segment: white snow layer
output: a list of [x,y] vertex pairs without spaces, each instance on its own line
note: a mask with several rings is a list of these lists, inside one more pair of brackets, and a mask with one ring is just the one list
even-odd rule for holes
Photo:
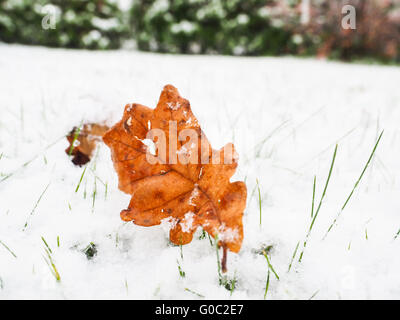
[[[0,184],[0,299],[27,298],[82,299],[87,298],[200,299],[194,292],[211,299],[263,299],[268,268],[266,258],[256,252],[264,246],[273,246],[268,257],[281,280],[272,275],[266,299],[342,299],[400,298],[400,238],[394,239],[400,225],[400,69],[396,67],[358,65],[290,58],[252,58],[164,55],[124,51],[94,52],[0,45],[0,179],[12,174]],[[102,145],[86,171],[79,189],[75,192],[84,169],[74,166],[64,152],[68,142],[61,137],[82,122],[107,120],[110,125],[120,119],[127,103],[136,102],[155,108],[162,87],[170,82],[190,101],[194,113],[215,149],[233,141],[240,157],[235,179],[246,180],[249,200],[244,215],[244,242],[239,254],[228,253],[228,277],[238,279],[233,294],[218,284],[216,252],[207,238],[200,239],[200,229],[191,244],[182,247],[183,259],[179,248],[168,244],[168,225],[147,228],[121,222],[119,212],[129,204],[130,196],[119,191],[108,147]],[[296,244],[303,241],[310,225],[313,179],[316,174],[316,208],[321,197],[336,143],[339,144],[336,161],[326,195],[310,235],[301,264],[297,263],[301,245],[289,273],[288,269]],[[384,128],[384,134],[375,156],[335,227],[323,241],[323,236],[351,191],[367,160],[378,136]],[[62,279],[57,282],[45,261],[45,246],[42,236],[52,250],[51,257]],[[82,251],[91,241],[97,246],[97,255],[89,261]],[[262,199],[261,226],[257,178]],[[179,275],[178,262],[187,276],[183,278]]]

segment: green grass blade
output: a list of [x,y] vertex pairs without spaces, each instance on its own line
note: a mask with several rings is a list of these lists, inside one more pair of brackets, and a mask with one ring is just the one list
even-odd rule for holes
[[95,204],[97,192],[97,177],[95,177],[94,182],[94,188],[92,196],[92,211],[94,211]]
[[52,255],[52,250],[51,249],[47,243],[43,236],[41,238],[47,248]]
[[330,167],[329,172],[324,188],[319,204],[315,213],[312,220],[306,236],[305,240],[303,244],[303,249],[301,253],[298,261],[301,262],[304,254],[305,249],[313,227],[320,210],[324,199],[326,194],[327,189],[329,184],[335,161],[337,153],[338,145],[336,144]]
[[274,274],[277,280],[279,280],[279,276],[278,275],[271,264],[267,254],[264,250],[263,253],[263,254],[267,261],[268,266],[269,270],[271,270]]
[[264,295],[264,300],[265,300],[269,289],[270,277],[270,269],[268,269],[266,284]]
[[319,212],[326,194],[326,193],[330,180],[334,165],[336,157],[338,146],[339,145],[336,145],[329,172],[321,198],[317,209],[313,218],[310,226],[309,231],[310,232],[314,224]]
[[80,126],[77,128],[76,129],[74,135],[73,141],[72,141],[70,149],[68,154],[70,157],[75,147],[75,143],[79,136],[83,122],[81,122]]
[[219,279],[222,279],[221,266],[221,264],[219,254],[219,248],[218,241],[219,243],[218,236],[219,235],[215,235],[214,242],[216,251],[217,261],[217,268]]
[[353,188],[343,205],[341,209],[329,227],[326,233],[323,238],[324,239],[326,238],[328,234],[337,222],[337,221],[345,208],[350,200],[355,190],[359,184],[363,177],[375,153],[384,132],[384,130],[383,130],[380,135],[376,142],[372,151],[362,171]]
[[184,290],[193,294],[201,298],[204,298],[205,296],[198,293],[189,289],[190,288],[185,288]]
[[87,165],[84,169],[79,181],[79,182],[75,190],[75,193],[77,193],[79,189],[84,176],[87,168]]
[[316,176],[314,176],[313,187],[312,203],[311,214],[311,218],[313,218],[314,212],[315,195],[316,183]]
[[182,268],[178,260],[177,259],[177,263],[179,274],[181,278],[185,278],[186,277],[186,273],[185,272]]
[[55,264],[51,256],[50,252],[46,249],[45,250],[47,256],[47,260],[46,257],[43,257],[47,265],[49,266],[50,270],[54,277],[55,277],[56,281],[60,281],[61,279],[61,277]]
[[307,300],[312,300],[319,292],[319,290],[318,290]]
[[260,228],[262,224],[262,201],[261,194],[260,190],[259,183],[258,179],[256,179],[258,192],[259,200],[259,216]]
[[233,293],[236,288],[236,281],[237,283],[236,275],[236,271],[233,277],[233,281],[232,279],[231,284],[230,296],[232,296]]
[[297,244],[293,254],[292,257],[291,261],[288,268],[288,272],[290,272],[292,265],[297,253],[300,243],[300,240]]
[[34,213],[36,209],[42,198],[46,192],[49,187],[51,183],[49,183],[44,190],[38,199],[29,215],[22,231],[25,231],[28,225],[28,221],[29,219]]
[[13,258],[17,258],[16,254],[4,243],[0,240],[0,244],[11,254],[15,257]]

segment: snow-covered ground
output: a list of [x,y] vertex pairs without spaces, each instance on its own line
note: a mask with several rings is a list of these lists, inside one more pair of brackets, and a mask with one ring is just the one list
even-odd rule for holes
[[[289,58],[250,58],[161,55],[123,51],[107,52],[70,51],[19,46],[0,45],[0,298],[73,298],[198,299],[196,293],[206,298],[263,299],[268,269],[266,258],[256,252],[263,246],[273,246],[268,257],[280,280],[271,273],[267,299],[283,299],[400,298],[400,238],[394,239],[400,224],[400,69],[395,67],[367,66]],[[120,118],[126,103],[138,102],[154,108],[163,85],[174,84],[191,103],[193,111],[216,149],[233,140],[240,155],[239,166],[235,179],[245,180],[248,187],[248,202],[244,217],[245,238],[240,253],[228,255],[229,277],[237,279],[235,290],[230,292],[218,284],[216,252],[207,238],[199,240],[200,231],[192,243],[181,248],[169,245],[167,226],[145,228],[121,222],[119,215],[131,198],[119,191],[108,147],[100,145],[96,159],[89,165],[77,193],[75,192],[84,168],[74,167],[64,152],[68,142],[62,137],[74,126],[84,121],[107,121],[111,124]],[[288,268],[297,243],[303,241],[310,225],[314,174],[317,178],[315,201],[317,206],[321,197],[336,143],[339,144],[336,161],[326,195],[311,233],[301,263],[297,263],[301,245],[289,273]],[[354,186],[382,129],[384,133],[374,158],[340,218],[325,240],[323,236]],[[58,283],[46,263],[45,245],[42,236],[52,250],[51,256],[61,278]],[[91,241],[96,245],[97,254],[90,261],[82,251]],[[257,180],[262,198],[262,221],[261,226]],[[187,276],[180,277],[178,263]]]

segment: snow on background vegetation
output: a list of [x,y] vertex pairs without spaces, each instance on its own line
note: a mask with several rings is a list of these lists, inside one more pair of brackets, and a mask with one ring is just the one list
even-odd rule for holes
[[[93,52],[0,45],[0,299],[21,298],[87,298],[186,299],[207,298],[260,299],[264,297],[268,266],[265,257],[257,252],[263,247],[272,246],[268,256],[280,280],[271,273],[267,299],[400,298],[400,239],[393,239],[400,227],[400,89],[400,71],[395,67],[357,65],[289,58],[239,58],[159,55],[124,51]],[[110,125],[120,118],[126,103],[135,102],[154,107],[164,84],[174,84],[191,103],[193,110],[215,149],[233,140],[241,157],[235,179],[244,179],[248,187],[248,202],[244,217],[245,238],[240,254],[228,254],[229,277],[238,279],[232,293],[218,284],[216,251],[207,238],[199,240],[200,230],[191,244],[180,248],[169,244],[167,226],[147,228],[122,223],[118,213],[128,205],[130,197],[119,191],[108,148],[100,144],[96,157],[88,166],[79,189],[75,192],[84,168],[74,167],[64,152],[68,142],[62,137],[81,122],[106,120]],[[297,243],[303,240],[310,224],[313,178],[317,176],[316,205],[320,200],[336,142],[340,145],[326,196],[312,231],[301,264],[295,259],[290,273],[288,267]],[[384,129],[384,134],[371,165],[335,227],[325,240],[321,239],[352,189],[365,164],[380,133]],[[45,245],[42,236],[52,250],[51,256],[61,278],[58,283],[46,263]],[[90,261],[82,251],[92,242],[96,245],[97,253]],[[262,208],[261,226],[257,178],[259,183]],[[185,276],[180,277],[178,263]]]

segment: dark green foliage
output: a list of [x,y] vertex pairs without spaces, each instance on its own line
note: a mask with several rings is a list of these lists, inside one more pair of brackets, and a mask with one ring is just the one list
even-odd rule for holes
[[[0,0],[0,41],[11,43],[18,43],[49,46],[54,47],[100,49],[120,48],[123,36],[127,35],[127,29],[124,25],[122,14],[118,7],[113,1],[107,0]],[[42,22],[45,17],[44,28]]]
[[[311,55],[344,60],[362,59],[368,57],[390,62],[400,61],[400,5],[398,0],[357,0],[335,1],[327,0],[311,1],[310,14],[310,21],[304,24],[300,23],[302,9],[300,0],[135,0],[131,13],[131,24],[134,37],[140,50],[174,53],[212,53],[234,55],[270,55],[291,54],[307,56]],[[353,5],[357,13],[357,29],[348,31],[342,28],[341,21],[343,17],[342,9],[345,4]]]
[[188,1],[180,0],[162,1],[137,0],[132,8],[131,23],[139,50],[178,53],[212,53],[242,55],[249,55],[280,54],[287,53],[292,49],[291,32],[281,18],[274,17],[270,8],[278,2],[274,0],[194,0]]
[[[133,0],[131,9],[121,10],[117,4],[117,0],[0,0],[0,42],[17,43],[69,48],[108,49],[120,48],[125,41],[135,42],[139,50],[172,53],[220,54],[229,55],[277,55],[288,54],[348,60],[372,59],[390,63],[400,62],[400,4],[398,0],[347,0],[343,1],[311,0],[310,19],[307,23],[299,23],[302,11],[301,0]],[[342,8],[346,3],[356,7],[357,17],[357,30],[344,30],[340,22],[343,17]],[[42,25],[43,18],[47,23],[44,29]],[[51,28],[54,21],[56,28]]]

